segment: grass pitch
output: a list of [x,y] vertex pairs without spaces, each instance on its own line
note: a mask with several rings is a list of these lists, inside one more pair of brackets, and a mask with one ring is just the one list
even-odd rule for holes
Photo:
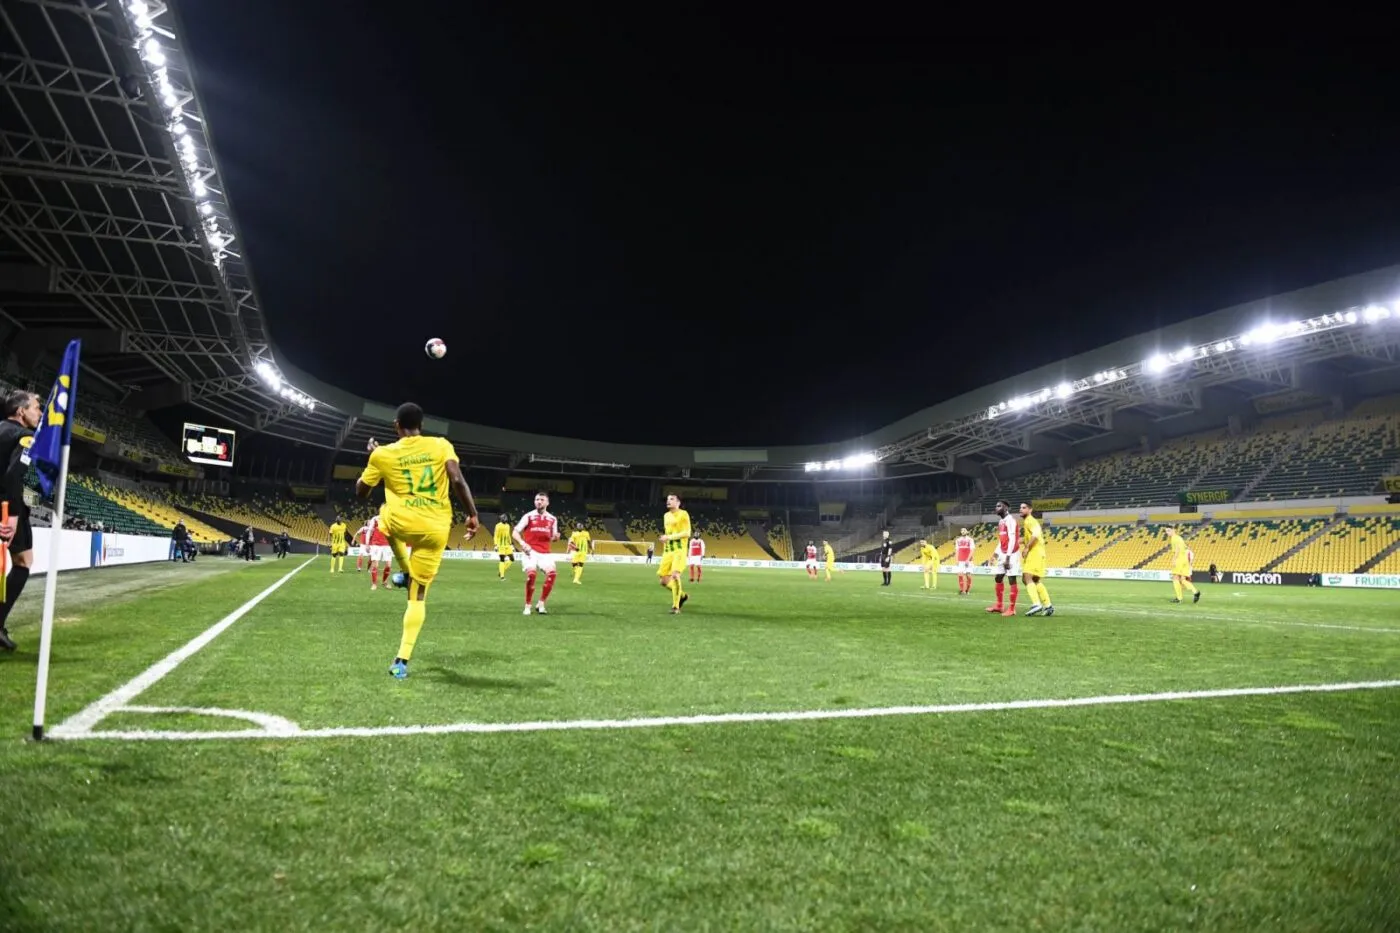
[[[402,592],[370,592],[364,574],[329,575],[320,558],[132,701],[143,709],[244,711],[293,725],[291,738],[227,738],[254,727],[248,720],[186,712],[113,712],[94,730],[223,734],[202,740],[27,741],[37,637],[38,587],[11,626],[23,649],[0,667],[0,773],[9,803],[0,819],[0,929],[395,929],[414,922],[447,929],[1259,929],[1376,930],[1400,925],[1400,688],[821,720],[475,734],[387,735],[375,731],[499,724],[988,703],[1400,679],[1400,613],[1393,593],[1211,585],[1199,606],[1169,606],[1167,585],[1052,581],[1058,613],[1052,620],[988,617],[989,581],[961,599],[950,577],[931,595],[908,573],[882,589],[875,574],[849,573],[826,585],[797,572],[709,569],[678,620],[649,568],[595,564],[576,587],[563,572],[548,616],[523,618],[519,568],[499,584],[489,562],[449,563],[436,587],[408,681],[386,675],[398,641]],[[296,561],[211,562],[107,569],[62,577],[49,725],[75,715],[214,625],[296,566]],[[363,737],[315,737],[345,727],[366,730]]]

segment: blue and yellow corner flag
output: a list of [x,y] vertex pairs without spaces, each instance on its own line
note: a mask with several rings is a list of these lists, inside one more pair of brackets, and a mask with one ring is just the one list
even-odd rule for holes
[[62,449],[71,445],[72,419],[77,388],[81,340],[71,340],[65,351],[58,375],[45,403],[42,417],[27,453],[29,462],[35,466],[44,495],[51,497],[60,474]]

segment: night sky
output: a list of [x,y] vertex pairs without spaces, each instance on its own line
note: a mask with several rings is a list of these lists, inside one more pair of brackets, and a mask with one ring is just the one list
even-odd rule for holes
[[[242,1],[181,7],[218,155],[275,343],[298,367],[385,403],[413,397],[433,413],[509,428],[604,440],[705,445],[803,443],[847,438],[979,386],[1128,335],[1255,298],[1400,261],[1400,136],[1392,55],[1330,52],[1322,44],[1250,48],[1236,39],[1162,35],[1127,47],[1086,35],[1081,46],[1042,40],[1024,46],[927,22],[861,18],[858,5],[840,20],[747,7],[613,12],[590,5]],[[431,335],[448,341],[448,359],[431,364],[420,349]]]

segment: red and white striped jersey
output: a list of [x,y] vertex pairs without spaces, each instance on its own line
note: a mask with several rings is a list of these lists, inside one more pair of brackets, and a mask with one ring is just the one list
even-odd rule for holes
[[557,518],[547,511],[531,510],[523,515],[515,527],[515,531],[532,551],[546,553],[550,551],[552,541],[557,540],[559,535]]
[[971,561],[975,548],[975,542],[971,536],[960,536],[955,541],[955,560],[960,562]]
[[705,549],[703,540],[696,538],[690,540],[689,549],[689,555],[693,557],[703,557]]
[[808,545],[805,552],[807,561],[815,561],[819,555],[815,545]]
[[387,537],[380,529],[377,516],[371,518],[367,526],[368,544],[371,546],[376,546],[381,547],[390,545]]
[[1011,555],[1019,552],[1021,546],[1020,533],[1020,528],[1014,515],[1007,515],[999,520],[997,532],[999,548],[1001,555]]

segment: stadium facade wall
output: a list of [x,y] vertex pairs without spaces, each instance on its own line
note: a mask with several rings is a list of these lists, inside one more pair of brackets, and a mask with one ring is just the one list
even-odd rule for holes
[[49,570],[49,562],[53,534],[60,534],[58,568],[62,571],[167,560],[170,553],[170,539],[163,537],[105,533],[97,531],[55,530],[48,528],[34,528],[34,551],[35,563],[31,573],[42,574]]
[[[1170,583],[1171,573],[1161,570],[1123,569],[1048,568],[1047,577],[1054,579],[1086,579]],[[1311,575],[1298,573],[1256,572],[1224,572],[1220,584],[1252,586],[1306,586]],[[1400,589],[1400,575],[1368,574],[1332,574],[1321,577],[1323,586]],[[805,561],[745,560],[705,558],[704,567],[796,570],[805,568]],[[496,552],[487,550],[446,551],[444,560],[497,560]],[[589,556],[588,563],[645,564],[647,559],[638,556],[596,555]],[[881,569],[875,562],[837,562],[832,566],[840,571],[872,572]],[[892,569],[897,572],[923,572],[922,564],[893,564]],[[972,569],[972,574],[978,576],[994,576],[995,568],[979,566]],[[1193,573],[1193,582],[1209,584],[1208,571],[1198,570]],[[953,575],[958,572],[956,567],[945,564],[939,567],[940,574]],[[568,563],[568,554],[555,553],[556,564]],[[361,549],[353,546],[349,552],[351,556],[359,556]]]

